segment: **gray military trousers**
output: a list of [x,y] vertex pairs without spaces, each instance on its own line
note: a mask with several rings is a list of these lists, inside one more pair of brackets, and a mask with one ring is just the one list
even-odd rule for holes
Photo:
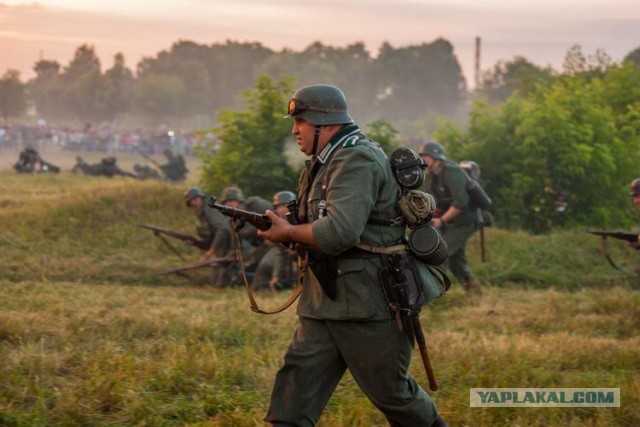
[[338,383],[348,368],[359,386],[370,400],[385,416],[391,426],[432,426],[437,416],[436,407],[426,392],[416,382],[407,371],[411,359],[412,348],[406,333],[399,331],[395,321],[342,321],[322,320],[300,317],[298,325],[284,359],[284,365],[277,373],[265,422],[282,423],[303,427],[315,425]]
[[448,267],[455,277],[464,282],[474,276],[468,264],[466,253],[466,247],[469,239],[477,229],[475,222],[469,222],[462,224],[453,224],[446,227],[443,238],[447,245],[448,251],[448,257],[443,267]]

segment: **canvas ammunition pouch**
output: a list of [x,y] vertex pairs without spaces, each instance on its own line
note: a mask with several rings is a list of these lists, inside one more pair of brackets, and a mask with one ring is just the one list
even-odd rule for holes
[[429,266],[421,262],[417,262],[413,254],[404,252],[382,255],[384,266],[379,270],[378,275],[388,305],[391,310],[403,317],[411,317],[418,314],[422,306],[444,294],[449,288],[451,283],[446,274],[437,267]]

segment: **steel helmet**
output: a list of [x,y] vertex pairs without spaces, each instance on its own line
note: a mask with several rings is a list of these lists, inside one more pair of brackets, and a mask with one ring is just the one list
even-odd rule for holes
[[443,146],[438,143],[433,141],[423,143],[421,147],[419,152],[420,156],[429,156],[436,159],[440,160],[444,160],[446,159]]
[[630,191],[630,195],[632,196],[636,195],[640,195],[640,178],[636,178],[631,182]]
[[274,207],[285,204],[289,203],[291,201],[296,200],[296,197],[293,192],[289,191],[281,191],[276,193],[273,197],[273,203]]
[[300,118],[313,125],[328,125],[353,123],[353,120],[347,111],[347,107],[346,98],[343,92],[337,87],[329,85],[309,85],[298,89],[288,103],[288,114],[284,117]]
[[219,200],[224,204],[228,201],[233,200],[242,202],[245,200],[241,189],[237,187],[231,186],[233,187],[228,187],[223,190],[220,196]]
[[184,194],[184,199],[187,206],[189,206],[190,201],[194,198],[197,197],[202,197],[202,198],[206,197],[205,193],[198,187],[190,187]]

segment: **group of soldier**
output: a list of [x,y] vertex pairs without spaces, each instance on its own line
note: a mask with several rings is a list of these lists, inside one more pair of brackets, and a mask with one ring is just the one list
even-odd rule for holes
[[12,167],[19,173],[60,173],[60,168],[44,160],[35,149],[30,147],[20,152],[18,160]]
[[[254,225],[236,221],[225,216],[217,210],[208,208],[206,201],[209,197],[198,187],[193,187],[184,192],[185,204],[194,211],[198,219],[199,224],[196,230],[199,238],[197,241],[186,241],[187,244],[195,246],[203,251],[203,260],[212,260],[211,284],[216,288],[240,285],[245,275],[250,281],[251,290],[267,290],[276,291],[293,287],[297,275],[294,255],[287,247],[269,242],[258,236],[258,231]],[[227,206],[253,212],[263,212],[271,210],[284,217],[287,212],[286,204],[296,199],[291,191],[281,191],[274,194],[272,203],[258,196],[252,196],[245,198],[240,188],[233,186],[225,188],[216,200]],[[238,252],[244,258],[242,263],[237,262]],[[244,276],[241,270],[245,265],[246,269]]]
[[[183,156],[174,154],[171,149],[166,149],[162,152],[167,161],[161,165],[142,153],[140,153],[153,163],[156,168],[136,163],[133,167],[133,172],[125,171],[118,166],[116,157],[110,156],[102,158],[100,162],[91,164],[80,156],[76,156],[76,162],[70,172],[93,176],[103,176],[111,178],[115,176],[123,176],[143,180],[153,179],[171,182],[181,182],[185,180],[189,171]],[[29,147],[20,152],[18,161],[13,166],[18,173],[60,173],[60,168],[44,161],[34,148]]]

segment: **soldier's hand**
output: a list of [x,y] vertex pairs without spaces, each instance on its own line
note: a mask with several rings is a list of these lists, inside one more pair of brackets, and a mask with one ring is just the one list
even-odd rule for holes
[[286,242],[291,240],[290,233],[292,226],[289,222],[276,214],[270,210],[268,210],[264,213],[270,218],[272,224],[270,228],[264,231],[258,229],[258,236],[265,239],[275,243]]

